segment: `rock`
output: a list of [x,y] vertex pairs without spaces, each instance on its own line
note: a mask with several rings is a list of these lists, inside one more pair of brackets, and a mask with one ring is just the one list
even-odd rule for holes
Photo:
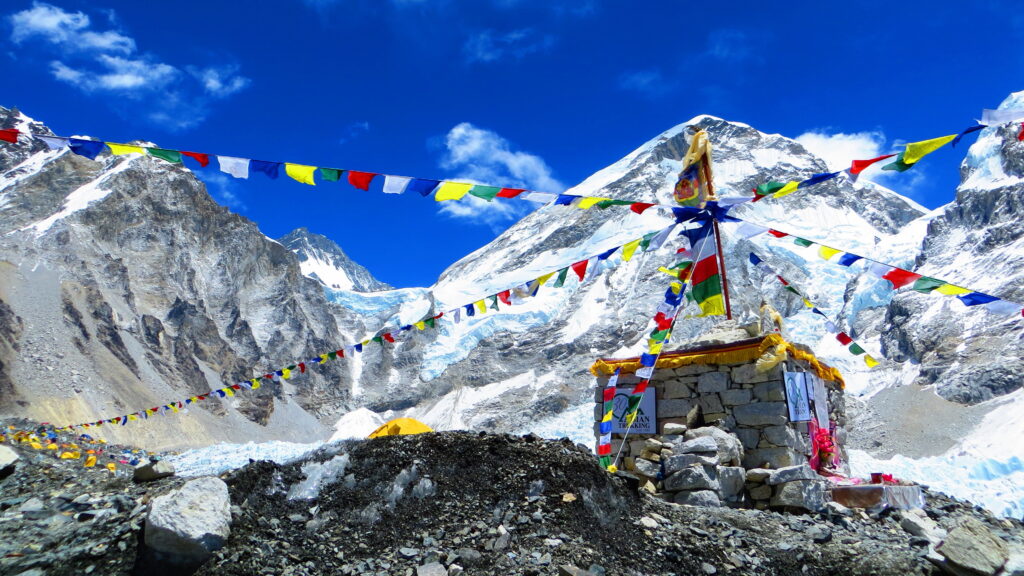
[[788,414],[785,402],[760,402],[751,404],[736,406],[733,410],[733,415],[739,425],[751,426],[783,425],[787,423],[787,418]]
[[20,458],[17,452],[6,446],[0,445],[0,481],[14,472],[17,462]]
[[713,575],[717,573],[717,568],[714,566],[706,562],[702,562],[701,565],[702,572],[709,575]]
[[409,559],[416,557],[420,554],[420,550],[415,548],[401,547],[399,550],[399,555],[404,558]]
[[761,468],[753,468],[746,470],[746,480],[749,482],[763,482],[770,476],[773,471],[774,470]]
[[[448,576],[456,576],[460,575],[464,573],[463,567],[457,564],[451,564],[448,568]],[[548,562],[550,564],[550,558]],[[537,562],[540,563],[542,562]]]
[[664,488],[669,491],[690,490],[717,490],[719,486],[718,480],[711,477],[708,471],[709,467],[690,467],[678,471],[664,480]]
[[145,526],[145,544],[151,549],[167,557],[169,562],[186,565],[201,563],[210,557],[213,552],[223,547],[230,533],[230,503],[227,485],[222,480],[212,477],[203,477],[188,482],[179,489],[154,499],[151,503]]
[[133,475],[133,481],[138,482],[144,482],[151,481],[171,476],[175,474],[175,469],[169,462],[162,460],[151,462],[135,468]]
[[785,390],[783,382],[778,380],[774,380],[756,384],[753,389],[753,393],[756,398],[763,402],[785,402]]
[[438,562],[432,562],[427,564],[421,565],[416,567],[416,576],[448,576],[449,572],[444,566],[444,565]]
[[741,495],[743,491],[745,478],[745,470],[741,467],[719,467],[718,474],[720,487],[719,492],[723,500],[727,500],[734,499]]
[[559,576],[588,576],[588,571],[584,570],[573,565],[561,565],[558,569]]
[[42,519],[55,514],[55,511],[49,509],[39,498],[33,497],[23,503],[19,506],[18,510],[25,518],[35,520]]
[[661,471],[661,464],[644,459],[636,459],[634,462],[635,471],[649,478],[657,478]]
[[798,447],[803,444],[802,440],[797,438],[797,432],[788,425],[782,426],[770,426],[762,429],[762,436],[767,442],[775,446],[792,447]]
[[804,464],[779,468],[773,471],[767,479],[766,483],[773,486],[780,484],[797,480],[818,480],[822,478],[808,464]]
[[825,482],[818,480],[797,480],[777,485],[770,503],[773,508],[790,508],[809,511],[818,511],[825,507]]
[[947,537],[947,531],[941,528],[920,509],[901,510],[900,526],[906,531],[914,536],[923,537],[927,539],[931,545],[937,545]]
[[766,500],[770,499],[772,492],[772,487],[765,484],[756,487],[749,490],[750,497],[755,500]]
[[831,501],[826,503],[826,510],[832,515],[844,517],[849,517],[853,515],[853,513],[851,509],[837,502]]
[[483,556],[477,550],[470,548],[462,548],[457,551],[459,560],[465,565],[470,567],[479,564]]
[[746,452],[743,458],[742,464],[746,469],[755,468],[768,467],[774,469],[782,468],[796,465],[804,461],[796,451],[786,448],[758,448]]
[[829,542],[832,538],[832,531],[828,527],[820,525],[814,525],[806,531],[807,535],[811,538],[813,542],[820,544]]
[[973,518],[967,518],[957,527],[949,531],[948,537],[935,549],[953,566],[975,574],[991,576],[997,573],[1008,560],[1008,548],[1006,543],[981,522]]
[[1018,544],[1011,547],[1008,554],[1008,559],[1003,568],[1004,571],[1002,576],[1024,576],[1024,545]]
[[729,375],[723,372],[707,372],[699,376],[697,382],[697,390],[701,395],[714,394],[725,391],[728,387],[730,379]]
[[639,519],[639,524],[645,528],[650,529],[655,529],[658,527],[658,523],[654,519],[647,516],[644,516]]
[[743,427],[734,429],[733,433],[737,436],[745,449],[752,449],[757,447],[760,440],[760,431],[755,428],[744,428]]
[[677,493],[674,498],[675,504],[707,507],[717,507],[721,505],[720,500],[716,492],[709,490],[702,490],[698,491],[685,491]]
[[684,468],[699,465],[714,466],[718,464],[718,456],[695,454],[682,454],[680,455],[672,456],[665,460],[665,472],[666,476],[673,474]]
[[689,399],[663,399],[658,401],[656,407],[656,416],[658,419],[667,418],[686,417],[694,406],[694,402]]
[[680,435],[684,434],[687,430],[686,424],[672,423],[671,422],[663,424],[662,435]]
[[[673,452],[677,455],[695,453],[717,453],[718,449],[718,445],[714,438],[705,436],[691,438],[679,444],[673,445]],[[693,433],[692,429],[687,435]]]
[[748,363],[732,368],[731,375],[733,383],[748,384],[759,383],[782,378],[782,363],[766,371],[762,372],[758,371],[755,363]]
[[698,402],[705,415],[705,420],[709,422],[718,418],[712,418],[712,414],[721,414],[724,418],[724,409],[721,400],[717,394],[704,394],[698,400]]
[[508,547],[511,539],[511,535],[504,525],[499,525],[498,530],[499,535],[497,539],[494,544],[494,550],[499,551],[504,549]]
[[691,430],[686,433],[686,438],[695,440],[699,438],[712,438],[716,445],[719,463],[727,465],[739,465],[744,454],[743,446],[737,437],[717,427],[710,426]]
[[745,405],[751,403],[752,399],[752,391],[749,389],[728,389],[719,393],[719,397],[722,403],[727,406]]

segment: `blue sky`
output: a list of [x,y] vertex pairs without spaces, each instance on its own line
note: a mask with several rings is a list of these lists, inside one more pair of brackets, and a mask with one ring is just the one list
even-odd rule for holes
[[[928,139],[960,130],[1024,85],[1024,20],[1013,1],[841,2],[734,2],[729,5],[672,1],[448,0],[334,0],[168,3],[60,0],[49,3],[15,0],[3,3],[0,106],[16,106],[62,135],[87,134],[111,141],[148,140],[169,148],[431,178],[471,177],[489,183],[555,192],[573,185],[664,130],[704,112],[793,137],[837,160],[888,152],[901,142]],[[452,262],[482,246],[522,214],[528,203],[494,202],[487,210],[464,204],[443,211],[430,199],[358,191],[341,184],[302,185],[286,178],[235,180],[212,169],[196,170],[219,201],[258,223],[266,235],[276,238],[301,225],[331,237],[382,280],[397,286],[426,286]],[[952,200],[964,148],[941,150],[911,171],[883,183],[933,208]]]

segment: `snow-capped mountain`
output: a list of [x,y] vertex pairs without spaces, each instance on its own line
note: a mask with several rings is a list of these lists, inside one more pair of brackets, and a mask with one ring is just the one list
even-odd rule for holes
[[328,289],[362,292],[372,292],[390,290],[391,286],[378,280],[364,267],[350,259],[337,244],[325,236],[313,233],[303,226],[278,239],[280,243],[293,252],[299,259],[301,272],[306,276],[318,280]]

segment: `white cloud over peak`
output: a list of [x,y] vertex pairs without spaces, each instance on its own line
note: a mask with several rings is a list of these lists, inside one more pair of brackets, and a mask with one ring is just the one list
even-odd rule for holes
[[[495,132],[477,127],[464,121],[452,128],[445,137],[445,154],[441,162],[441,167],[455,172],[454,179],[504,187],[515,187],[547,192],[559,192],[565,189],[564,184],[554,177],[551,169],[541,157],[527,152],[513,150],[511,142]],[[468,196],[460,200],[441,203],[440,212],[451,217],[478,222],[496,228],[518,219],[534,208],[533,204],[524,201],[510,200],[496,200],[489,202]]]
[[[11,28],[10,40],[24,51],[34,49],[44,56],[57,58],[49,61],[49,70],[53,78],[87,93],[111,93],[135,102],[126,112],[162,125],[172,130],[193,126],[206,118],[211,101],[233,95],[246,87],[251,81],[239,74],[237,66],[229,64],[202,67],[186,66],[187,73],[152,54],[138,52],[136,40],[117,29],[101,30],[94,26],[89,16],[81,11],[72,12],[55,5],[35,0],[30,7],[6,16]],[[96,8],[112,26],[117,26],[118,20],[115,11]],[[155,100],[142,97],[160,93],[158,108],[153,108]]]
[[464,42],[463,51],[468,62],[490,63],[505,59],[521,59],[529,55],[550,49],[555,44],[555,37],[551,35],[543,35],[530,28],[524,28],[502,33],[492,30],[483,30],[472,35]]

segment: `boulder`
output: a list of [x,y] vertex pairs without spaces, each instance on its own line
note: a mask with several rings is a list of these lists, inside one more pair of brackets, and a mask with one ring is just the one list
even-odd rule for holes
[[770,426],[762,429],[762,435],[764,440],[775,446],[792,447],[796,448],[802,446],[802,442],[797,438],[797,432],[788,425],[782,426]]
[[669,491],[690,490],[718,490],[719,484],[713,467],[691,467],[682,469],[668,477],[664,481],[664,488]]
[[715,439],[709,436],[691,436],[695,430],[689,430],[686,436],[687,439],[680,443],[673,445],[672,449],[675,454],[706,453],[718,453],[718,445]]
[[771,380],[782,380],[782,363],[766,371],[757,371],[755,363],[748,363],[737,366],[732,369],[731,375],[733,382],[744,384],[759,383]]
[[745,449],[752,449],[757,448],[760,438],[760,431],[755,428],[737,428],[732,431],[738,438]]
[[701,396],[698,400],[699,404],[705,415],[705,420],[710,421],[718,419],[711,416],[714,414],[722,414],[724,417],[724,408],[718,394],[709,393]]
[[932,545],[937,545],[947,537],[947,532],[930,519],[923,510],[919,509],[901,510],[900,526],[911,535],[927,538]]
[[719,463],[729,465],[738,465],[741,461],[743,457],[744,451],[742,444],[737,437],[717,427],[703,427],[688,431],[685,437],[688,439],[710,438],[714,440],[719,461]]
[[970,573],[991,576],[999,572],[1008,559],[1008,548],[1006,543],[981,522],[973,518],[968,518],[958,526],[950,531],[947,537],[936,549],[952,567],[961,569]]
[[767,485],[764,484],[754,487],[749,490],[750,497],[755,500],[767,500],[771,498],[772,489],[773,488]]
[[203,477],[188,482],[179,489],[154,499],[151,503],[145,526],[145,545],[170,563],[182,565],[197,565],[209,558],[212,553],[224,546],[230,533],[230,503],[227,485],[222,480],[212,477]]
[[663,424],[662,433],[664,435],[679,435],[683,434],[688,430],[685,424],[671,422],[667,422]]
[[826,482],[819,480],[798,480],[777,485],[769,504],[774,508],[785,508],[816,512],[824,508],[825,502]]
[[758,403],[736,406],[733,410],[733,415],[738,424],[748,426],[768,426],[783,425],[787,423],[788,419],[787,405],[783,402],[758,402]]
[[766,480],[766,483],[773,486],[797,480],[817,480],[821,479],[820,475],[806,463],[795,466],[789,466],[773,470]]
[[764,482],[771,474],[774,470],[761,468],[751,468],[746,471],[746,480],[749,482]]
[[743,491],[745,478],[745,470],[741,467],[719,467],[718,472],[719,482],[720,486],[719,493],[723,500],[729,500],[734,499],[741,495]]
[[714,466],[718,464],[718,457],[713,455],[689,454],[673,455],[665,461],[665,474],[670,475],[685,468],[698,465],[703,466]]
[[759,449],[748,450],[743,458],[742,465],[746,468],[763,468],[765,467],[775,469],[796,465],[805,460],[796,451],[786,448],[757,448]]
[[638,473],[649,478],[657,478],[657,477],[661,471],[661,465],[657,463],[645,459],[639,458],[634,461],[634,470]]
[[5,478],[13,473],[17,463],[20,458],[17,452],[6,446],[0,445],[0,479]]
[[448,571],[443,564],[436,562],[432,562],[427,564],[421,565],[416,567],[416,576],[448,576]]
[[698,491],[684,491],[676,494],[673,501],[677,504],[694,506],[713,507],[721,506],[720,500],[716,492],[709,490],[700,490]]
[[175,469],[170,463],[164,460],[154,461],[135,468],[133,475],[133,481],[138,482],[144,482],[151,481],[171,476],[175,474]]

